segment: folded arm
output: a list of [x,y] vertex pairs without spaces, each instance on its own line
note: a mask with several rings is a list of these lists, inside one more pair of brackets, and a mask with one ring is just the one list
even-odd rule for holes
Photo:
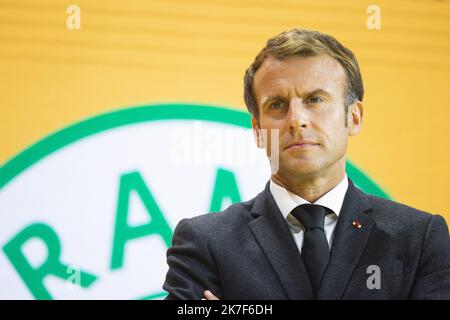
[[178,224],[174,232],[172,243],[172,247],[167,250],[167,261],[169,268],[163,288],[169,293],[166,299],[172,300],[176,299],[191,300],[198,300],[204,297],[204,290],[210,290],[218,297],[222,296],[219,278],[217,269],[212,257],[205,238],[193,224],[189,219],[183,219]]
[[450,299],[450,241],[449,232],[445,220],[440,216],[433,216],[430,220],[428,224],[424,239],[419,268],[417,274],[415,283],[411,298],[414,299]]

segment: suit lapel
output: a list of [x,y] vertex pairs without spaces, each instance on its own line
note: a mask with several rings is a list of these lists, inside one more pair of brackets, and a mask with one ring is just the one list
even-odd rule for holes
[[[324,275],[318,295],[318,299],[341,299],[355,267],[356,267],[370,236],[374,221],[366,212],[371,209],[371,204],[363,192],[356,188],[349,178],[349,185],[339,217],[336,228],[330,255],[330,260]],[[357,228],[353,224],[354,221],[361,223],[361,228]]]
[[291,299],[314,299],[312,288],[303,262],[300,253],[292,236],[287,223],[278,208],[270,192],[269,183],[267,183],[265,190],[256,198],[251,211],[253,216],[257,217],[249,223],[252,233],[267,257],[278,276],[290,300]]

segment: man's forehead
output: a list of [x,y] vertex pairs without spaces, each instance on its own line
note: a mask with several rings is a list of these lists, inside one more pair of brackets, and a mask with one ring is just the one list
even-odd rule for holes
[[346,76],[345,71],[337,60],[326,54],[307,57],[291,57],[281,60],[276,59],[272,57],[267,58],[255,74],[254,83],[255,93],[259,92],[264,94],[268,91],[278,90],[292,86],[303,91],[310,91],[318,89],[316,88],[330,89],[333,87],[341,88],[346,80]]

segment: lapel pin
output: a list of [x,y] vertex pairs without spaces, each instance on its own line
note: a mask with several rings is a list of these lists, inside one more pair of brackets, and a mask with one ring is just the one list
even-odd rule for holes
[[362,225],[359,221],[353,221],[352,223],[353,227],[355,227],[357,229],[361,229]]

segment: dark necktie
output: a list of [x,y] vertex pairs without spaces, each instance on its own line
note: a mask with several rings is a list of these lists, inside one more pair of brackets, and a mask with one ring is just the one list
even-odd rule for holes
[[326,213],[325,208],[319,205],[308,204],[304,204],[297,207],[292,211],[292,215],[304,226],[305,230],[301,255],[308,273],[312,287],[317,298],[318,292],[322,278],[329,260],[329,249],[328,244],[324,230],[324,220]]

